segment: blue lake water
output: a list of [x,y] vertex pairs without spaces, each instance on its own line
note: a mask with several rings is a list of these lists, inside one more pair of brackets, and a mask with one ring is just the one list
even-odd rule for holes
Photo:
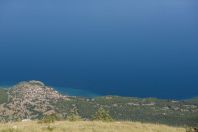
[[198,0],[100,0],[96,1],[92,0],[60,0],[56,1],[52,0],[0,0],[0,85],[4,85],[13,84],[25,80],[40,80],[51,86],[56,86],[61,87],[61,91],[71,88],[75,90],[82,90],[78,95],[84,90],[101,95],[115,95],[145,97],[174,98],[188,98],[198,96]]

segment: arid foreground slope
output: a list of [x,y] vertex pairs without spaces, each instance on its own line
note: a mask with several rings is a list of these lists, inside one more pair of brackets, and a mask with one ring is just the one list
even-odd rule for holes
[[60,121],[50,124],[40,124],[35,121],[31,121],[29,122],[20,122],[12,123],[0,124],[0,132],[11,132],[9,131],[16,132],[46,132],[50,131],[57,132],[185,132],[185,129],[183,128],[170,127],[165,125],[145,124],[143,123],[131,122],[100,122],[84,121],[72,122],[64,121]]

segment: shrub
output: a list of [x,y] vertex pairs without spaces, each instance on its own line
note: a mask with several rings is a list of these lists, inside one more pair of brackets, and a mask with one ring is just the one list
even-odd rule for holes
[[104,108],[100,107],[96,112],[93,118],[95,120],[104,121],[108,121],[106,122],[110,121],[113,121],[112,117],[110,116],[109,111],[105,110]]
[[198,128],[188,128],[187,127],[186,132],[198,132]]
[[52,131],[56,128],[52,126],[51,126],[47,126],[47,130],[50,131]]
[[81,118],[78,112],[78,110],[75,106],[72,110],[71,108],[69,115],[67,116],[67,120],[72,121],[77,121],[81,120]]
[[54,123],[57,119],[56,115],[54,114],[50,115],[47,115],[42,118],[38,123]]

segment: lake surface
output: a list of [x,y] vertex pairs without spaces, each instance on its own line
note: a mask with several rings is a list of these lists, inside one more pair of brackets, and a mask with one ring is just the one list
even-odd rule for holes
[[52,0],[0,0],[0,85],[4,85],[13,84],[25,80],[40,80],[51,86],[58,86],[63,90],[69,88],[88,91],[102,95],[115,95],[145,97],[174,98],[180,99],[198,96],[198,0],[95,0],[60,0],[56,1]]

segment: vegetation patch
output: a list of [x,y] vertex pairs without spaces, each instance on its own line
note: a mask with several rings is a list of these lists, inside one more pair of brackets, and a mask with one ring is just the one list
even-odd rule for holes
[[8,97],[7,90],[3,89],[0,89],[0,104],[7,103],[8,101]]
[[108,122],[113,121],[112,117],[110,116],[109,111],[105,110],[104,108],[100,107],[96,112],[93,118],[95,120],[99,121],[103,121]]

